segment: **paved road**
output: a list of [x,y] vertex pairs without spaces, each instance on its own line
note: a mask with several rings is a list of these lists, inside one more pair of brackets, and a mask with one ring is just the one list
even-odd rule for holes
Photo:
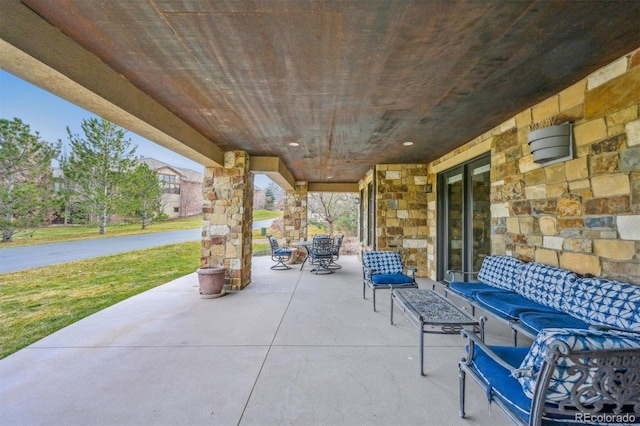
[[75,241],[9,248],[0,248],[0,274],[38,267],[97,257],[138,250],[175,243],[200,240],[202,229],[198,229],[155,233],[148,234]]
[[257,230],[263,228],[270,228],[271,224],[275,219],[267,219],[265,220],[255,221],[254,220],[252,230]]

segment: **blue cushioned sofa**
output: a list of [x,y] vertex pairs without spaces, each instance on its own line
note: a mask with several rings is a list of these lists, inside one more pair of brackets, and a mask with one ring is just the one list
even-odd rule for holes
[[517,331],[521,332],[533,338],[542,330],[548,328],[594,329],[616,329],[633,332],[640,332],[640,286],[601,278],[587,277],[580,278],[571,271],[534,262],[524,263],[517,259],[506,256],[487,256],[477,274],[477,281],[467,282],[452,280],[445,290],[446,294],[458,296],[469,302],[475,311],[475,307],[480,307],[502,321],[507,322],[514,331],[514,345],[517,345]]
[[[466,357],[459,363],[460,387],[460,416],[464,417],[465,376],[470,376],[484,391],[489,401],[502,408],[511,420],[518,424],[617,424],[640,423],[640,286],[601,278],[581,277],[570,271],[534,262],[526,263],[508,256],[488,256],[471,282],[452,280],[445,290],[446,294],[459,297],[470,303],[474,311],[477,306],[510,325],[514,333],[514,347],[488,346],[472,333],[462,331],[469,341]],[[517,332],[521,332],[535,339],[531,348],[517,347]],[[461,275],[450,271],[454,277]]]

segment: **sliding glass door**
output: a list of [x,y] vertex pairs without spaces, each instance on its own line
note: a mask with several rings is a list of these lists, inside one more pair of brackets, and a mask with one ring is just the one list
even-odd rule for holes
[[455,270],[469,272],[479,270],[481,264],[484,257],[490,254],[490,190],[491,186],[490,175],[490,156],[483,156],[442,173],[438,175],[438,265],[437,276],[439,280],[450,279],[444,274],[448,270]]

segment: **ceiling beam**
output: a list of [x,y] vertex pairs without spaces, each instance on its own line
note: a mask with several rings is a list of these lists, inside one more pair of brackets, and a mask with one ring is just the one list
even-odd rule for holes
[[293,176],[281,160],[277,157],[256,156],[250,158],[250,170],[255,173],[263,174],[267,176],[279,186],[283,189],[290,191],[295,188],[295,180]]
[[311,182],[308,185],[308,192],[322,192],[345,193],[359,193],[359,187],[358,183],[339,183],[337,182],[333,183]]
[[2,12],[0,16],[0,68],[20,78],[48,91],[120,126],[205,166],[221,166],[224,162],[224,152],[212,142],[115,72],[98,58],[83,48],[17,0],[2,1]]
[[[293,176],[286,167],[279,157],[275,157],[257,156],[250,159],[250,171],[266,175],[283,189],[291,191],[295,188],[296,182]],[[307,186],[309,192],[355,193],[359,193],[359,188],[358,183],[341,183],[337,182],[333,183],[309,182]]]

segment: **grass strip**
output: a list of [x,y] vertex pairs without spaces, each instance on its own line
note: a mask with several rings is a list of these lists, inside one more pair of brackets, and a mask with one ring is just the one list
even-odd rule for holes
[[120,254],[0,275],[0,359],[64,327],[105,308],[149,289],[196,271],[199,267],[200,251],[200,242],[187,242]]
[[271,219],[275,219],[283,216],[283,211],[279,210],[274,211],[266,210],[253,210],[253,221],[257,221]]
[[69,225],[65,226],[59,225],[50,226],[36,229],[30,236],[16,236],[12,242],[0,244],[0,249],[4,248],[60,242],[87,239],[109,238],[110,237],[153,233],[202,228],[203,219],[200,217],[193,217],[191,218],[161,221],[152,223],[147,229],[141,229],[141,224],[134,224],[108,225],[106,235],[100,235],[96,226],[74,225]]

